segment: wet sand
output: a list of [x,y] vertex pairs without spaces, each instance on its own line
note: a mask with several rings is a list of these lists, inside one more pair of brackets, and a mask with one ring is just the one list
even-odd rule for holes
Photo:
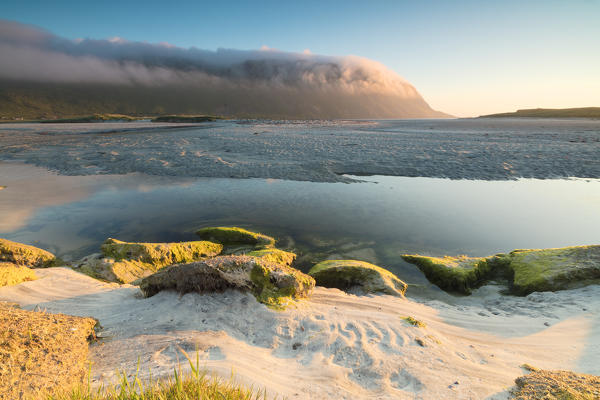
[[468,119],[462,120],[341,121],[224,121],[177,129],[157,128],[153,123],[55,124],[0,124],[0,160],[18,159],[69,175],[144,173],[152,175],[239,178],[269,178],[321,182],[348,182],[353,180],[343,174],[437,177],[459,179],[504,180],[522,177],[543,179],[572,177],[600,178],[600,120]]

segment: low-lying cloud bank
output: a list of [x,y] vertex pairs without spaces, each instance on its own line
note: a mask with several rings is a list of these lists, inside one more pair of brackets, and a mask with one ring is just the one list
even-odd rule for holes
[[[252,51],[225,49],[210,51],[193,48],[185,49],[166,44],[131,42],[118,38],[103,40],[84,39],[75,41],[62,38],[37,28],[10,21],[0,21],[0,80],[7,83],[4,97],[22,96],[44,98],[58,95],[58,102],[75,103],[78,96],[87,96],[88,102],[110,104],[133,104],[136,112],[184,112],[266,116],[294,118],[356,118],[439,117],[444,115],[431,109],[412,85],[380,63],[364,58],[352,56],[336,57],[264,49]],[[43,93],[35,93],[36,83]]]

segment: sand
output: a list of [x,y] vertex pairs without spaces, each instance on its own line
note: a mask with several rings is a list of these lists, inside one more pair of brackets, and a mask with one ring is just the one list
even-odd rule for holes
[[508,180],[519,178],[600,178],[600,164],[597,157],[600,152],[600,120],[473,119],[467,120],[338,121],[220,121],[199,126],[174,129],[148,122],[88,124],[0,124],[0,160],[21,160],[69,175],[122,174],[137,172],[160,176],[240,178],[269,178],[321,182],[349,182],[354,180],[346,175],[369,175],[414,176],[459,179]]
[[[142,298],[137,287],[129,285],[105,284],[65,268],[37,269],[39,280],[0,289],[0,300],[15,301],[27,308],[98,318],[103,328],[101,342],[90,347],[90,358],[93,362],[93,380],[95,384],[110,382],[119,368],[134,373],[139,358],[141,375],[167,375],[179,364],[185,365],[184,350],[193,358],[198,349],[202,365],[213,374],[229,377],[232,371],[239,382],[267,389],[269,393],[300,399],[505,399],[516,378],[527,372],[519,366],[526,363],[545,369],[567,369],[583,373],[600,374],[600,285],[555,293],[533,294],[522,299],[500,295],[496,286],[483,287],[467,298],[455,299],[454,304],[439,300],[423,303],[389,296],[356,296],[333,289],[317,288],[310,300],[298,303],[297,307],[279,313],[260,304],[249,294],[234,291],[205,295],[164,292],[147,299]],[[414,327],[404,320],[403,316],[411,316],[425,323],[425,328]]]

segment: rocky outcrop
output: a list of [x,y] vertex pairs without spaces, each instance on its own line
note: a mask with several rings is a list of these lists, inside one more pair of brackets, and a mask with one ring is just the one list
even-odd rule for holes
[[514,275],[513,282],[513,290],[518,294],[524,295],[537,291],[555,291],[585,286],[594,283],[600,283],[600,244],[591,246],[577,246],[551,249],[529,250],[515,250],[510,253],[510,269]]
[[276,309],[283,309],[293,300],[304,298],[310,295],[315,285],[313,278],[295,269],[282,264],[273,263],[261,258],[248,256],[221,256],[198,262],[169,266],[142,280],[139,287],[147,298],[163,290],[174,290],[180,293],[196,292],[203,293],[235,289],[251,292],[258,301]]
[[207,227],[199,230],[195,233],[200,236],[200,238],[220,243],[226,246],[237,245],[250,245],[262,248],[274,247],[275,239],[269,236],[254,232],[249,231],[245,229],[237,227]]
[[64,263],[53,254],[40,248],[11,241],[4,239],[0,239],[0,261],[9,262],[18,265],[26,266],[32,268],[42,268],[62,265]]
[[217,255],[223,250],[223,245],[206,241],[199,241],[172,243],[133,243],[120,241],[116,239],[108,238],[101,247],[102,254],[96,254],[86,257],[74,269],[98,279],[122,283],[130,283],[150,275],[168,265],[197,261]]
[[15,285],[25,281],[29,281],[37,279],[35,272],[31,269],[25,266],[19,265],[12,263],[4,262],[0,262],[0,287],[4,286]]
[[346,290],[356,287],[367,293],[383,293],[398,296],[403,296],[407,288],[407,284],[400,280],[392,273],[380,267],[366,262],[354,260],[328,260],[317,264],[307,273],[314,278],[317,285],[321,286]]
[[515,250],[507,254],[498,254],[487,258],[447,257],[440,258],[415,255],[402,255],[403,259],[418,266],[429,280],[444,290],[469,294],[472,289],[484,284],[491,279],[501,276],[508,278],[512,292],[519,295],[525,295],[538,291],[554,291],[580,287],[595,283],[600,283],[600,244],[590,246],[578,246],[550,249]]

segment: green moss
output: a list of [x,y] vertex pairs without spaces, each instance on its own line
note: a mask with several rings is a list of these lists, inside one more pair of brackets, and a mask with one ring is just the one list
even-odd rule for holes
[[289,305],[292,299],[296,299],[308,297],[315,285],[315,280],[311,277],[293,268],[280,265],[274,266],[268,263],[256,263],[250,272],[250,279],[254,286],[252,292],[258,301],[274,309],[284,309]]
[[507,262],[506,255],[500,254],[495,256],[484,258],[473,258],[465,256],[449,257],[451,256],[437,257],[432,257],[416,255],[402,255],[403,259],[408,262],[414,264],[422,271],[429,281],[446,291],[470,294],[472,289],[482,285],[493,275],[503,269]]
[[296,254],[288,252],[274,248],[269,248],[265,249],[257,250],[247,253],[246,255],[260,258],[268,262],[290,266],[294,261],[296,257]]
[[355,260],[328,260],[317,264],[311,268],[308,274],[313,277],[319,286],[330,287],[346,290],[357,286],[362,288],[365,292],[370,293],[379,292],[397,296],[403,296],[407,287],[406,283],[397,278],[394,274],[380,267],[366,262]]
[[515,250],[510,253],[510,267],[514,273],[513,290],[518,294],[525,295],[535,291],[552,291],[573,288],[600,282],[600,245],[592,246],[579,246],[551,249]]
[[175,243],[132,243],[120,241],[116,239],[108,238],[101,247],[103,254],[116,260],[134,260],[159,266],[197,261],[205,257],[209,257],[218,255],[224,247],[220,244],[204,241],[181,242]]
[[414,318],[411,316],[406,316],[401,318],[411,325],[417,327],[422,328],[426,327],[426,324],[423,322]]
[[202,239],[214,241],[227,245],[231,245],[248,244],[266,248],[273,247],[275,243],[275,239],[271,237],[258,233],[249,231],[245,229],[237,227],[209,227],[201,229],[196,232]]
[[42,268],[58,266],[65,264],[60,259],[56,257],[51,253],[42,249],[32,246],[10,241],[5,239],[0,239],[0,261],[10,262],[19,265],[27,266],[35,268]]
[[37,279],[37,277],[34,272],[34,271],[27,267],[18,265],[12,263],[0,262],[0,287],[5,286],[15,285],[25,281],[31,281]]
[[569,289],[600,282],[600,244],[589,246],[579,246],[551,249],[515,250],[508,254],[500,254],[484,258],[470,258],[465,256],[440,258],[415,255],[402,255],[403,259],[418,266],[430,281],[445,290],[469,294],[472,289],[484,284],[490,279],[503,275],[509,278],[511,285],[511,290],[518,295],[526,295],[535,291],[551,291]]
[[192,262],[215,256],[221,253],[223,245],[206,241],[199,241],[172,243],[130,243],[108,238],[101,247],[104,257],[86,259],[74,269],[80,272],[95,278],[107,281],[123,283],[130,283],[149,275],[168,265]]

